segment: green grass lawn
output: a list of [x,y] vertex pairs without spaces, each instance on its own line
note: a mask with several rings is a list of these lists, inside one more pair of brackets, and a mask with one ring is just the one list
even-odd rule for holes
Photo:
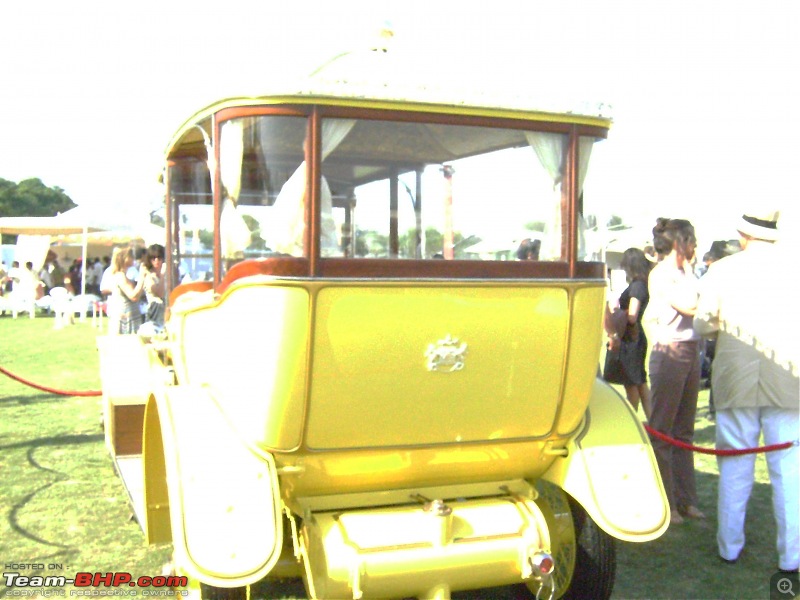
[[[128,571],[136,575],[158,575],[170,554],[170,547],[147,547],[128,503],[128,499],[103,442],[100,397],[63,397],[22,385],[0,374],[0,559],[4,564],[35,563],[62,565],[46,574],[71,576],[78,571]],[[618,569],[614,598],[769,598],[769,582],[777,563],[770,493],[763,454],[757,459],[757,482],[749,505],[746,550],[738,565],[732,567],[718,561],[715,536],[717,466],[715,457],[697,454],[696,461],[700,507],[709,517],[704,521],[690,521],[670,528],[660,539],[646,544],[618,543]],[[0,316],[0,366],[25,378],[52,388],[71,390],[100,390],[95,331],[89,321],[54,331],[52,318],[16,319]],[[707,418],[707,392],[701,394],[695,443],[713,446],[715,424]],[[294,584],[283,589],[257,588],[252,597],[299,596],[302,588]],[[463,598],[510,598],[511,594],[499,589],[458,595]],[[7,591],[0,580],[0,597]]]
[[[138,525],[132,520],[126,492],[116,474],[105,446],[101,421],[101,401],[99,397],[66,397],[40,391],[16,382],[0,374],[0,506],[3,516],[0,526],[0,559],[4,565],[22,563],[63,565],[63,575],[68,577],[78,571],[129,571],[137,575],[157,575],[169,556],[169,548],[146,548]],[[89,322],[54,331],[52,318],[27,319],[27,315],[15,320],[0,316],[0,366],[24,378],[51,388],[78,391],[100,389],[98,358],[95,342],[96,331]],[[48,570],[46,574],[59,576],[58,570]],[[4,588],[0,580],[0,597]]]

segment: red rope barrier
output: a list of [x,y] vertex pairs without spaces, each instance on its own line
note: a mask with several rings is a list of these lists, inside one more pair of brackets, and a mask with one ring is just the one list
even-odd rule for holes
[[644,423],[644,427],[649,434],[672,445],[685,449],[700,453],[721,456],[734,456],[782,450],[797,444],[797,442],[787,442],[753,448],[739,449],[715,449],[696,446],[670,437],[652,428],[648,425]]
[[[719,450],[692,445],[670,437],[654,429],[647,424],[643,424],[647,432],[651,435],[674,446],[704,454],[723,456],[733,456],[782,450],[797,444],[797,442],[787,442],[754,448]],[[14,380],[39,390],[59,395],[89,397],[102,395],[102,391],[69,391],[52,388],[34,383],[14,374],[0,366],[0,372]]]
[[68,396],[82,396],[86,397],[93,396],[98,396],[102,395],[102,391],[74,391],[60,390],[37,384],[32,382],[12,373],[0,366],[0,372],[12,379],[25,385],[47,392],[59,395]]

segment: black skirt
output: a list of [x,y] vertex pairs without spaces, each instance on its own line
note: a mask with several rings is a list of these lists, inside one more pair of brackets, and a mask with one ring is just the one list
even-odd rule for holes
[[638,335],[635,340],[629,340],[627,335],[621,340],[620,357],[622,365],[622,383],[625,385],[641,385],[647,383],[647,376],[645,366],[645,361],[647,350],[647,340],[643,329],[640,323],[637,323],[638,331]]

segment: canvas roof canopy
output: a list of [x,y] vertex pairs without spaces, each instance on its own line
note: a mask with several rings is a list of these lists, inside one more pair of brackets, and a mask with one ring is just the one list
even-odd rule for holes
[[[139,225],[131,224],[118,226],[108,229],[92,231],[87,232],[87,241],[90,246],[109,248],[116,245],[131,243],[147,246],[157,243],[162,245],[166,244],[166,228],[150,223],[144,223]],[[83,240],[83,233],[71,233],[55,236],[52,242],[62,245],[72,245],[81,244]]]
[[85,231],[90,232],[103,230],[96,226],[68,216],[68,212],[61,215],[49,217],[0,217],[0,233],[14,235],[47,235],[70,234],[81,234]]
[[79,206],[55,216],[46,216],[4,217],[0,218],[0,233],[14,235],[55,235],[78,234],[112,230],[127,226],[139,222],[146,223],[150,220],[145,218],[135,219],[136,215],[128,214],[116,207],[102,211],[93,207]]

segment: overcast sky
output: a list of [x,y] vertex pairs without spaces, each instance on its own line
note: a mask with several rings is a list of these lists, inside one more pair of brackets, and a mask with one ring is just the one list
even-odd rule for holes
[[164,147],[175,129],[196,110],[223,96],[252,92],[275,77],[306,74],[336,54],[367,42],[386,20],[393,25],[398,50],[410,54],[426,79],[453,80],[476,88],[538,84],[613,105],[614,127],[590,170],[591,193],[611,213],[648,224],[660,215],[694,219],[701,233],[717,238],[747,206],[774,204],[796,217],[800,94],[799,8],[795,0],[748,2],[632,2],[440,1],[230,1],[220,2],[150,0],[128,3],[93,0],[3,0],[0,4],[0,113],[4,117],[0,139],[0,177],[13,181],[39,176],[46,185],[62,187],[79,205],[110,204],[143,212],[160,201],[157,179]]

